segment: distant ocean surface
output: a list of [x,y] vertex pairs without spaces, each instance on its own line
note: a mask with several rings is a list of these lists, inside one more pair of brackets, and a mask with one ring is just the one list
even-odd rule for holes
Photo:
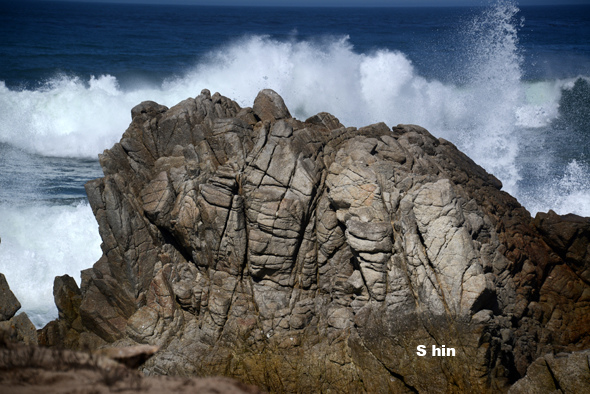
[[330,112],[348,126],[360,126],[382,121],[388,124],[411,123],[426,127],[434,136],[448,139],[504,183],[504,187],[532,213],[552,209],[561,214],[571,212],[590,217],[590,6],[521,7],[512,1],[497,1],[478,8],[259,8],[135,5],[52,2],[0,2],[0,270],[38,328],[57,316],[52,293],[53,277],[67,273],[80,281],[80,270],[88,268],[101,256],[99,231],[86,198],[83,184],[102,175],[96,156],[117,142],[130,122],[130,108],[147,99],[170,106],[207,88],[232,98],[242,106],[251,106],[258,91],[270,87],[280,93],[294,116],[302,120],[320,111]]

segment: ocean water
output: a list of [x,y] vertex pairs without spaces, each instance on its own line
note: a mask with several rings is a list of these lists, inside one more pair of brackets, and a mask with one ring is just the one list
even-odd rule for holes
[[130,122],[130,108],[147,99],[170,106],[207,88],[236,100],[241,106],[250,106],[259,90],[270,87],[280,93],[296,118],[304,119],[322,110],[332,113],[349,127],[384,121],[391,126],[408,122],[424,126],[436,136],[450,140],[482,166],[502,180],[505,190],[512,194],[533,214],[551,209],[562,214],[571,212],[590,217],[590,6],[518,7],[517,2],[502,0],[471,8],[264,8],[133,5],[54,2],[0,2],[0,270],[38,328],[57,316],[52,294],[53,277],[67,273],[80,282],[80,270],[90,267],[101,255],[97,225],[86,199],[83,183],[102,175],[96,156],[116,143]]

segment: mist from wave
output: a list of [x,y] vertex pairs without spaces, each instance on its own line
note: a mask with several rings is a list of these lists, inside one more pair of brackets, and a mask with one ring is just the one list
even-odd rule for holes
[[33,323],[39,328],[57,317],[57,310],[53,300],[53,283],[55,277],[68,273],[80,284],[80,270],[91,267],[101,256],[100,241],[98,234],[98,227],[89,204],[82,202],[76,205],[51,205],[37,204],[29,206],[22,206],[16,211],[12,205],[0,204],[0,231],[2,250],[0,261],[0,270],[6,277],[12,290]]

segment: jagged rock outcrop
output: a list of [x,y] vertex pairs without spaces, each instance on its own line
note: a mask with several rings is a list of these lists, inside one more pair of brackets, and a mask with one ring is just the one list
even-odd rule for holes
[[509,391],[510,394],[562,393],[582,393],[587,392],[590,385],[590,351],[587,350],[579,352],[569,353],[548,354],[536,360],[529,366],[526,376],[514,384]]
[[[567,241],[565,255],[545,239],[543,223],[533,225],[529,213],[511,196],[501,191],[501,184],[450,143],[415,125],[399,125],[392,129],[381,123],[357,129],[344,127],[334,116],[323,112],[304,121],[294,119],[276,91],[263,90],[250,108],[242,108],[228,98],[205,91],[170,108],[148,101],[132,109],[132,122],[119,143],[99,156],[105,177],[85,185],[103,242],[103,256],[92,268],[83,272],[79,316],[84,331],[114,345],[140,343],[162,348],[143,368],[147,374],[194,375],[223,374],[273,391],[396,392],[467,392],[504,391],[527,371],[533,360],[556,350],[564,352],[589,348],[588,262],[569,246],[581,241]],[[431,356],[431,347],[454,348],[454,357]],[[430,352],[423,357],[416,353],[420,344]]]
[[[262,394],[259,389],[228,378],[176,378],[160,376],[156,377],[144,377],[136,370],[131,369],[111,358],[96,354],[10,343],[4,344],[0,343],[0,386],[3,394],[13,394],[42,393],[46,394],[63,393],[97,393],[136,392],[145,394],[178,393],[223,394]],[[125,348],[122,352],[129,353],[130,349]]]
[[22,306],[10,288],[4,274],[0,273],[0,342],[4,340],[10,340],[32,345],[36,345],[38,341],[36,328],[30,320],[25,312],[15,315]]
[[5,321],[11,319],[21,307],[20,303],[10,288],[4,274],[0,273],[0,321]]
[[46,347],[52,347],[79,350],[86,350],[96,348],[106,342],[94,333],[88,331],[83,327],[80,314],[80,307],[82,299],[82,294],[75,280],[69,275],[55,277],[53,289],[54,301],[58,310],[58,319],[50,322],[39,332],[38,339],[39,345]]
[[59,311],[59,319],[48,324],[39,334],[42,346],[37,346],[37,331],[25,313],[14,316],[20,307],[20,303],[10,289],[4,275],[0,273],[0,385],[2,393],[55,393],[86,392],[85,387],[92,387],[91,393],[109,393],[123,391],[139,391],[143,393],[205,393],[258,394],[263,392],[256,387],[244,384],[235,380],[221,377],[203,378],[144,377],[136,369],[157,351],[159,347],[147,345],[108,347],[92,352],[79,352],[63,349],[69,347],[84,347],[101,345],[101,341],[89,342],[85,336],[94,336],[80,328],[79,315],[80,291],[73,278],[67,275],[55,278],[54,287],[55,301]]

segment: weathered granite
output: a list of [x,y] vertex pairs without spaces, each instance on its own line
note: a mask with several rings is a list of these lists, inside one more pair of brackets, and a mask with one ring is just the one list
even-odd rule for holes
[[15,315],[17,311],[21,308],[21,304],[11,290],[4,275],[0,272],[0,342],[7,341],[11,341],[24,343],[28,345],[36,345],[38,342],[37,332],[35,327],[25,312]]
[[138,346],[116,347],[108,347],[100,349],[94,352],[95,355],[104,356],[114,360],[130,368],[137,368],[142,365],[160,349],[156,346],[144,345],[136,345]]
[[[141,393],[145,394],[178,393],[221,394],[262,394],[261,389],[227,378],[176,378],[164,376],[152,377],[144,377],[136,370],[131,369],[109,357],[99,355],[60,349],[53,349],[9,343],[0,346],[0,391],[4,394],[19,394],[96,393]],[[124,348],[121,352],[128,353],[130,349]]]
[[[568,239],[565,255],[548,240],[542,223],[533,225],[529,213],[501,188],[501,183],[444,139],[438,139],[417,125],[399,125],[390,130],[383,122],[358,129],[344,127],[333,115],[321,113],[303,121],[292,118],[280,95],[270,90],[261,91],[251,108],[243,108],[226,97],[205,91],[170,108],[144,101],[132,110],[132,122],[119,143],[99,156],[105,177],[89,182],[85,187],[102,236],[103,257],[92,268],[83,272],[79,313],[83,331],[113,345],[134,343],[156,345],[162,349],[144,365],[144,373],[179,375],[227,375],[272,391],[397,392],[503,392],[527,371],[533,360],[552,351],[584,350],[590,346],[588,260],[582,252],[578,232]],[[455,348],[455,357],[417,356],[417,345]]]
[[55,277],[53,291],[55,303],[58,309],[58,314],[59,318],[48,323],[38,334],[38,342],[40,346],[82,350],[93,349],[105,344],[105,341],[95,334],[85,329],[82,324],[80,313],[80,307],[82,299],[82,295],[80,290],[74,279],[68,275]]
[[21,307],[20,303],[10,288],[4,274],[0,273],[0,321],[5,321],[11,319],[15,314]]
[[588,392],[590,387],[590,350],[580,351],[581,352],[550,354],[540,357],[529,366],[525,377],[521,379],[512,386],[509,391],[510,394],[565,393],[570,393],[574,394]]

